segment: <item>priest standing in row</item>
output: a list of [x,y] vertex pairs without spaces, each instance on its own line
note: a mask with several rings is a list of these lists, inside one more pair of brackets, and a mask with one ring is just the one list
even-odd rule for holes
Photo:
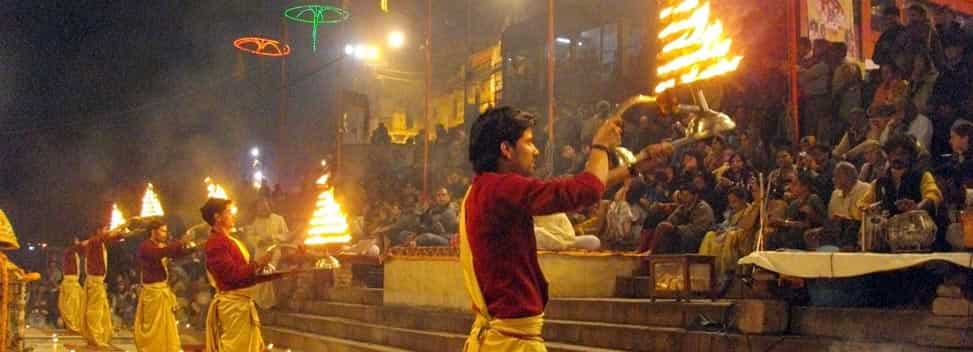
[[85,293],[86,299],[83,329],[83,334],[87,341],[88,345],[100,349],[112,348],[110,344],[113,334],[112,316],[105,285],[105,276],[108,271],[108,255],[106,246],[116,243],[123,238],[120,231],[110,231],[107,226],[100,226],[95,235],[88,239],[84,249],[85,253]]
[[74,244],[68,247],[65,251],[63,259],[63,277],[59,288],[58,305],[61,318],[64,323],[65,327],[69,332],[81,334],[83,329],[83,317],[85,310],[85,293],[80,283],[81,252],[85,249],[85,243],[75,238]]
[[150,237],[139,246],[136,257],[139,268],[141,284],[133,329],[134,342],[139,352],[177,352],[182,350],[174,310],[177,306],[176,297],[168,285],[168,265],[170,261],[187,255],[191,253],[191,238],[187,236],[178,241],[169,242],[168,227],[161,221],[156,221],[149,224]]

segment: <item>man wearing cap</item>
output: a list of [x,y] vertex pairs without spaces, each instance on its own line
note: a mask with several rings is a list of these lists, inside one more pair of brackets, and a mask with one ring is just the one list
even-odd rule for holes
[[85,293],[86,299],[83,328],[83,334],[87,341],[88,345],[99,349],[110,348],[110,343],[113,333],[111,310],[108,300],[105,283],[105,276],[107,272],[108,258],[106,246],[117,242],[123,238],[120,231],[109,231],[108,226],[100,226],[95,234],[87,240],[83,250],[85,254]]
[[260,352],[264,350],[264,343],[261,335],[259,316],[254,302],[247,289],[259,283],[280,278],[281,274],[266,275],[258,276],[258,271],[270,261],[271,255],[267,254],[258,259],[253,259],[244,243],[230,234],[235,223],[230,200],[210,198],[201,209],[202,218],[213,228],[205,245],[205,264],[210,283],[216,288],[217,292],[207,312],[206,327],[206,352]]
[[133,329],[133,336],[137,349],[142,352],[174,352],[182,350],[174,310],[177,306],[176,298],[167,283],[169,261],[190,254],[191,246],[190,237],[186,236],[179,241],[169,242],[167,225],[160,221],[153,221],[147,228],[150,232],[150,237],[139,246],[136,257],[138,264],[141,284]]
[[60,285],[58,301],[58,306],[61,318],[64,323],[65,327],[68,331],[81,334],[83,325],[83,316],[85,309],[85,293],[79,281],[79,274],[81,259],[81,252],[85,247],[85,243],[75,238],[74,244],[66,249],[64,253],[63,264],[63,278]]

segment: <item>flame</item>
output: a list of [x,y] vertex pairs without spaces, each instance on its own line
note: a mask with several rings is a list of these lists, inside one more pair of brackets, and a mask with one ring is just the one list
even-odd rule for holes
[[126,221],[122,213],[118,207],[114,202],[112,205],[112,210],[109,228],[109,230],[113,231],[120,228],[125,225]]
[[341,211],[340,206],[335,199],[333,187],[319,194],[316,204],[316,208],[309,223],[308,237],[304,243],[308,245],[318,245],[336,243],[346,243],[351,240],[348,230],[348,225],[345,214]]
[[718,20],[710,21],[711,13],[710,2],[697,0],[683,0],[677,5],[664,8],[660,12],[660,21],[666,24],[659,33],[659,39],[664,43],[660,53],[660,66],[656,69],[661,81],[655,88],[655,93],[660,93],[679,84],[684,84],[719,76],[736,70],[742,60],[743,56],[729,56],[732,40],[723,37],[723,24]]
[[[203,182],[207,184],[207,198],[217,199],[221,199],[230,200],[224,188],[220,185],[212,181],[211,177],[206,177]],[[239,211],[235,204],[231,204],[230,207],[231,212],[235,215]]]
[[326,173],[324,174],[316,180],[316,184],[319,185],[327,185],[330,177],[330,173]]
[[142,199],[141,217],[164,216],[164,211],[162,207],[158,197],[154,190],[154,186],[150,183],[149,183],[146,191]]

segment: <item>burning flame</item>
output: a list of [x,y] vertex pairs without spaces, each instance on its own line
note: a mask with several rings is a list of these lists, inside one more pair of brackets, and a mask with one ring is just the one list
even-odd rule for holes
[[[340,206],[335,199],[334,194],[334,188],[330,188],[319,194],[316,204],[316,207],[309,224],[308,237],[304,243],[308,245],[318,245],[336,243],[346,243],[351,240],[348,230],[348,225],[345,214],[341,211]],[[321,178],[325,178],[327,174]]]
[[[211,177],[206,177],[204,180],[207,186],[207,198],[217,199],[221,199],[230,200],[224,188],[220,185],[212,181]],[[231,212],[235,215],[239,211],[235,204],[231,204],[230,207]]]
[[656,69],[661,81],[655,88],[655,93],[660,93],[679,84],[684,84],[719,76],[736,70],[743,56],[729,56],[732,40],[723,37],[723,26],[719,20],[710,21],[711,13],[710,3],[706,1],[702,3],[698,0],[683,0],[677,5],[664,8],[660,11],[660,22],[666,24],[659,33],[659,38],[663,43],[660,55],[660,66]]
[[110,232],[118,229],[125,225],[126,221],[122,213],[118,207],[114,202],[112,205],[112,210],[109,228]]
[[158,197],[154,190],[154,186],[150,183],[149,183],[146,191],[142,199],[141,217],[164,216],[164,211],[162,207]]
[[327,174],[324,174],[316,180],[316,184],[324,186],[327,185],[330,177],[330,173],[325,173]]

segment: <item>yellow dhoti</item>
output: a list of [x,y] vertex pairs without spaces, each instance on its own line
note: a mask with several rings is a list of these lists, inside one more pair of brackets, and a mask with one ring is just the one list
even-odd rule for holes
[[111,317],[111,312],[104,282],[104,276],[98,276],[90,275],[86,277],[85,286],[85,291],[86,299],[83,329],[83,334],[89,345],[101,347],[109,347],[113,333],[113,329]]
[[177,304],[176,298],[165,281],[151,284],[143,284],[140,292],[133,330],[134,341],[138,351],[165,352],[176,352],[181,350],[181,344],[174,314],[174,310]]
[[547,352],[542,336],[543,314],[529,317],[512,319],[496,319],[491,317],[486,308],[486,303],[475,274],[472,255],[466,228],[465,208],[466,198],[464,197],[459,215],[460,257],[460,263],[463,268],[465,285],[471,298],[476,315],[470,334],[465,343],[464,352]]
[[252,298],[240,289],[235,291],[221,292],[217,293],[209,307],[206,322],[206,352],[218,351],[225,352],[261,352],[265,348],[260,329],[261,327],[257,310]]
[[82,332],[85,309],[85,293],[80,283],[77,275],[64,275],[59,289],[58,304],[61,318],[63,321],[67,330],[79,333]]

